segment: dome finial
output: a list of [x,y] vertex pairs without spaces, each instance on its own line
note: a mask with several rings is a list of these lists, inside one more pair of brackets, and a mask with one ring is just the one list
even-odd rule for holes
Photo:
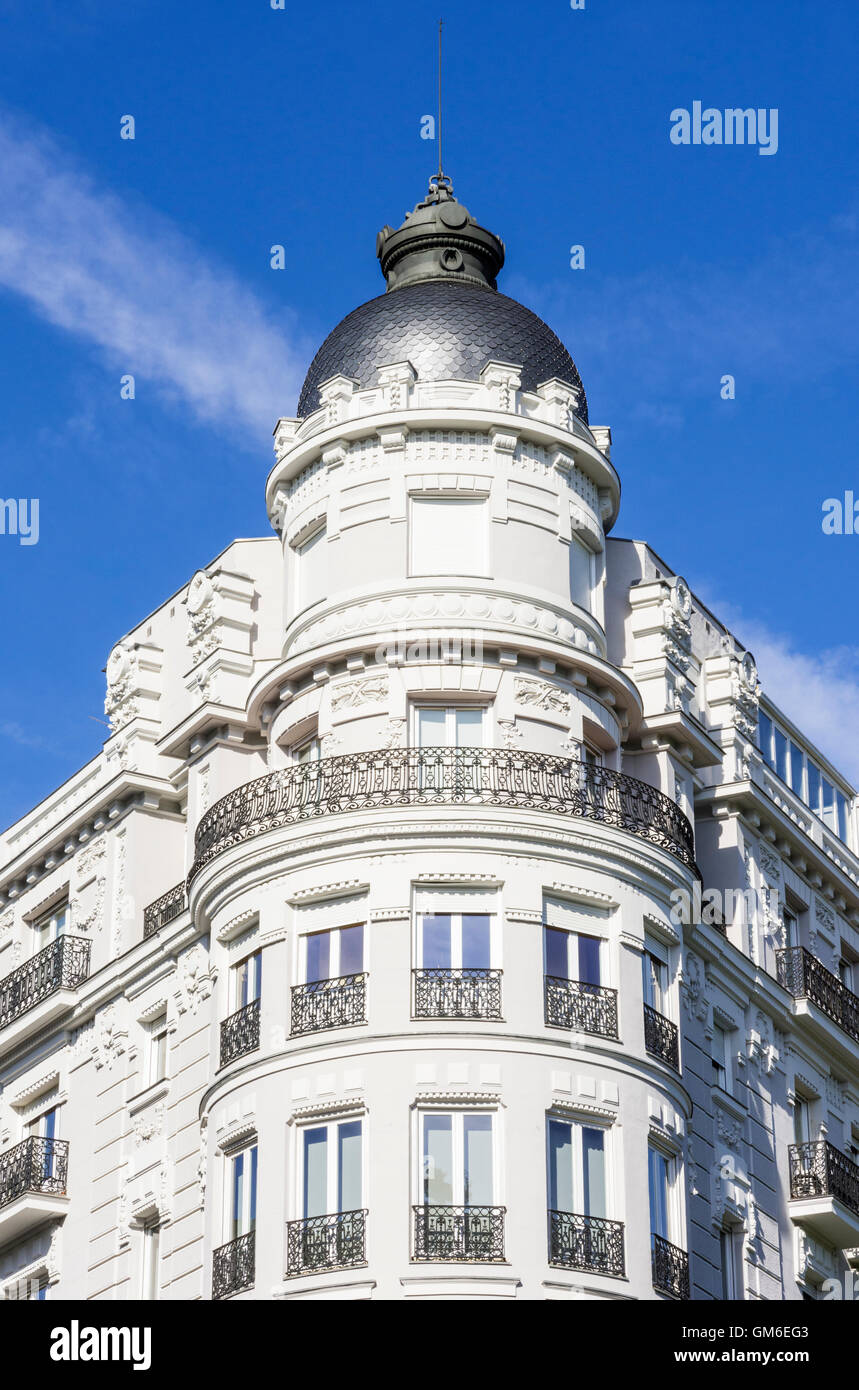
[[504,245],[500,238],[479,225],[454,195],[451,180],[441,172],[430,179],[428,193],[405,218],[398,230],[386,225],[378,234],[376,248],[389,292],[421,281],[440,280],[456,281],[496,289],[496,277],[504,262]]

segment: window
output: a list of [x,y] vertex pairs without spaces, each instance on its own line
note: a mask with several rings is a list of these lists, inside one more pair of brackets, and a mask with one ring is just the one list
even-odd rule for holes
[[55,1167],[57,1160],[55,1141],[58,1137],[59,1121],[59,1112],[57,1106],[46,1110],[27,1124],[27,1137],[45,1142],[34,1144],[33,1166],[40,1165],[42,1181],[51,1181],[55,1176]]
[[804,782],[804,756],[802,750],[791,740],[790,747],[790,784],[793,791],[803,799],[805,795]]
[[229,1239],[233,1240],[255,1231],[256,1223],[258,1158],[258,1148],[255,1144],[233,1155],[230,1163],[229,1210]]
[[796,742],[792,739],[764,712],[759,711],[759,746],[765,762],[809,807],[826,825],[846,843],[850,844],[850,804],[846,795],[825,776],[820,769]]
[[493,1118],[491,1114],[470,1112],[447,1113],[431,1113],[422,1114],[422,1200],[425,1206],[491,1206],[494,1200]]
[[809,1143],[811,1139],[811,1127],[810,1106],[807,1100],[797,1095],[794,1104],[794,1143],[799,1146]]
[[597,986],[602,985],[602,943],[599,938],[574,931],[544,926],[544,954],[545,974],[549,977]]
[[303,962],[303,981],[308,984],[320,981],[337,979],[363,973],[364,967],[364,924],[355,924],[347,926],[306,934],[301,939]]
[[549,1202],[550,1210],[603,1218],[607,1217],[606,1132],[600,1128],[550,1118],[548,1125]]
[[150,1086],[165,1079],[167,1074],[168,1032],[166,1013],[152,1022],[149,1027],[148,1050],[148,1074],[147,1081]]
[[362,1121],[346,1120],[304,1130],[302,1147],[303,1169],[302,1192],[302,1216],[308,1218],[357,1211],[363,1208],[362,1145]]
[[484,746],[484,709],[477,707],[463,707],[427,706],[415,708],[415,728],[417,743],[420,748],[441,747],[467,748]]
[[713,1084],[728,1093],[733,1094],[732,1078],[730,1032],[718,1024],[714,1024],[711,1051],[713,1074]]
[[480,498],[412,497],[410,513],[410,575],[473,575],[484,576],[488,574],[488,500]]
[[160,1291],[159,1266],[160,1258],[160,1228],[157,1223],[153,1222],[145,1225],[142,1229],[142,1250],[141,1297],[146,1300],[158,1300]]
[[418,958],[422,969],[491,969],[493,961],[492,918],[488,913],[425,913],[420,915],[418,927]]
[[68,920],[68,903],[64,902],[47,913],[36,919],[33,923],[35,938],[35,948],[37,952],[45,948],[66,932]]
[[296,762],[300,765],[308,764],[318,761],[321,756],[321,746],[319,738],[314,736],[297,746],[292,752]]
[[799,945],[799,925],[797,916],[792,910],[785,908],[783,912],[783,918],[785,933],[785,942],[787,947],[795,947]]
[[592,551],[574,536],[570,543],[569,564],[570,596],[573,603],[587,610],[591,609],[592,593],[595,584],[595,557]]
[[662,1015],[667,1016],[668,984],[668,968],[666,962],[651,948],[646,948],[642,957],[644,1003]]
[[234,967],[234,1007],[236,1011],[260,999],[261,995],[261,975],[262,955],[261,951],[257,951],[244,959]]
[[295,548],[296,563],[295,567],[296,579],[296,613],[325,598],[328,593],[328,550],[326,525],[322,526]]
[[720,1265],[721,1287],[720,1297],[724,1300],[742,1300],[744,1296],[744,1284],[742,1231],[737,1228],[725,1228],[720,1231]]
[[676,1223],[674,1208],[675,1199],[676,1159],[654,1146],[648,1146],[648,1166],[651,1231],[653,1235],[673,1243]]

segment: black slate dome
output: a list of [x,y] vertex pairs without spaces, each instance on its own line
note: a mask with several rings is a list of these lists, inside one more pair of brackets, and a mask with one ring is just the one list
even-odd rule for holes
[[495,275],[505,260],[503,242],[479,225],[454,198],[448,183],[432,180],[428,197],[412,211],[397,232],[386,226],[379,234],[377,250],[388,284],[388,292],[361,305],[342,320],[326,338],[312,361],[300,395],[297,414],[303,418],[319,407],[318,386],[337,374],[356,379],[364,389],[378,383],[378,367],[408,360],[420,381],[455,379],[475,381],[490,360],[520,365],[522,389],[532,391],[543,382],[556,377],[580,393],[576,414],[587,424],[587,403],[581,379],[571,356],[554,332],[532,311],[495,290]]

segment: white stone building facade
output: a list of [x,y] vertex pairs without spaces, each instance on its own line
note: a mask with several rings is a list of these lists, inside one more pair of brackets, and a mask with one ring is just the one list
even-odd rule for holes
[[548,328],[494,290],[502,244],[472,220],[442,181],[398,231],[379,234],[388,293],[334,330],[294,418],[279,420],[265,498],[275,535],[233,543],[115,646],[108,660],[106,709],[113,731],[97,757],[2,836],[0,843],[0,1290],[6,1298],[179,1299],[803,1299],[842,1285],[859,1257],[859,831],[855,790],[761,693],[753,657],[646,544],[611,538],[621,499],[608,428],[590,427],[579,375]]

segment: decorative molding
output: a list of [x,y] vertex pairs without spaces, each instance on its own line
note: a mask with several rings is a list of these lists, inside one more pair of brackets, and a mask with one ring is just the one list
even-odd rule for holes
[[565,717],[569,716],[572,698],[570,692],[550,682],[536,678],[516,675],[514,679],[514,699],[516,703],[545,712],[559,714]]
[[349,710],[369,704],[375,705],[386,704],[389,696],[389,686],[387,674],[381,673],[335,683],[331,685],[330,706],[332,714],[345,710]]
[[609,912],[616,910],[619,906],[619,902],[606,893],[577,885],[554,881],[547,891],[547,895],[554,895],[571,902]]
[[289,896],[286,900],[289,905],[297,907],[327,900],[368,894],[370,889],[370,882],[359,879],[337,881],[331,883],[298,890]]
[[193,1015],[197,1013],[200,1004],[210,997],[217,977],[217,971],[211,963],[207,952],[199,941],[179,959],[177,974],[177,988],[174,996],[179,1014],[189,1012]]
[[336,1119],[350,1115],[358,1116],[368,1114],[366,1099],[362,1095],[349,1098],[338,1098],[295,1106],[291,1110],[288,1123],[301,1123],[305,1121],[326,1118]]
[[433,1091],[417,1090],[414,1105],[420,1108],[429,1108],[438,1106],[455,1107],[487,1106],[493,1108],[506,1108],[499,1092],[470,1090],[472,1091]]
[[254,924],[259,925],[259,912],[257,908],[249,908],[228,921],[215,933],[215,939],[221,944],[227,944],[251,928]]

